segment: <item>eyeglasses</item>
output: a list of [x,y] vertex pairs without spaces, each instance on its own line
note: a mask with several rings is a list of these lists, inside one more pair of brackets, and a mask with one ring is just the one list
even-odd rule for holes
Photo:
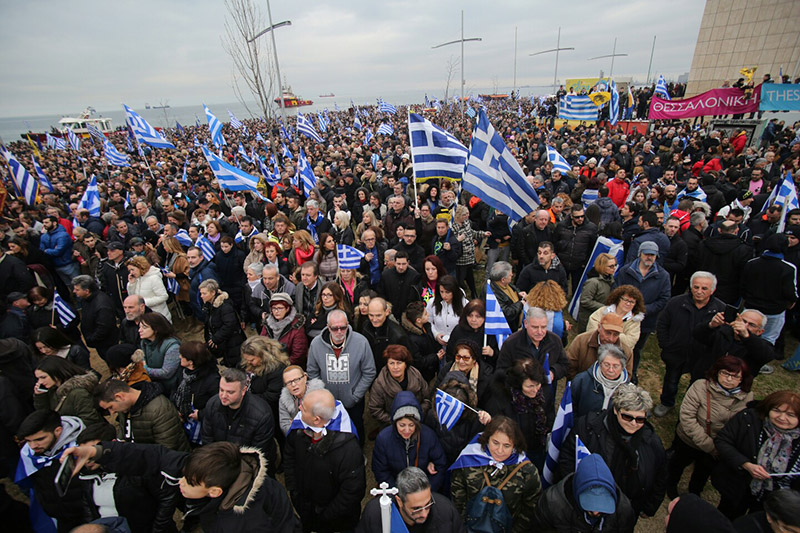
[[468,355],[455,355],[455,360],[460,361],[468,361],[472,359],[472,356]]
[[585,215],[572,215],[572,219],[584,219],[585,217]]
[[304,373],[304,375],[298,378],[285,382],[286,387],[292,386],[298,384],[307,377]]
[[607,362],[603,362],[599,365],[603,368],[613,370],[617,370],[622,368],[622,365],[617,363],[618,364]]
[[435,503],[435,501],[432,495],[429,503],[424,506],[416,508],[412,508],[409,512],[409,515],[413,517],[419,516],[421,514],[425,511],[431,508]]
[[630,304],[635,304],[637,303],[635,299],[627,298],[628,297],[623,297],[619,299],[621,300],[619,301]]
[[336,332],[340,332],[348,330],[348,326],[328,326],[329,331]]
[[731,372],[724,370],[720,370],[718,374],[718,377],[722,377],[733,380],[739,380],[742,378],[741,374],[737,373],[735,374]]
[[646,416],[642,417],[635,417],[629,414],[625,413],[619,413],[621,418],[627,422],[634,422],[637,424],[643,424],[647,421],[647,417]]

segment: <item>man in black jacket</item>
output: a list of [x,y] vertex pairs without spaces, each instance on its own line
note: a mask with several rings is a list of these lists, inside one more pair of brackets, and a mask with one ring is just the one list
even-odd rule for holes
[[360,332],[367,340],[372,348],[376,371],[381,371],[386,361],[383,356],[384,350],[391,344],[398,344],[406,347],[414,357],[415,349],[402,327],[396,322],[389,319],[390,311],[386,300],[379,297],[370,300],[368,307],[368,321],[364,322]]
[[741,274],[745,264],[753,255],[752,248],[741,241],[738,236],[738,225],[731,221],[724,221],[719,228],[720,233],[701,242],[698,267],[701,270],[711,272],[716,275],[718,282],[716,297],[728,304],[738,305],[740,296],[740,284]]
[[100,284],[100,289],[110,297],[113,304],[115,312],[120,318],[124,315],[123,308],[123,302],[127,295],[128,270],[125,266],[125,262],[130,256],[124,252],[124,245],[119,242],[110,242],[107,246],[107,258],[101,260],[98,269],[97,278]]
[[557,254],[568,275],[571,279],[573,293],[577,287],[595,243],[597,235],[597,226],[593,223],[586,220],[584,208],[581,203],[573,204],[569,217],[557,225],[554,234],[554,240]]
[[256,448],[263,452],[267,459],[267,472],[270,477],[274,477],[276,468],[276,448],[274,438],[274,430],[275,424],[271,408],[261,397],[247,392],[247,375],[241,370],[234,368],[227,368],[220,374],[219,394],[209,400],[203,412],[202,437],[204,445],[212,442],[229,441],[238,445]]
[[381,277],[377,292],[386,298],[386,300],[392,304],[392,314],[399,321],[409,302],[419,300],[420,296],[414,286],[420,281],[420,273],[410,268],[408,252],[403,251],[398,251],[395,256],[395,263],[394,267],[385,269]]
[[456,235],[451,230],[449,226],[448,220],[440,218],[436,220],[436,235],[432,242],[432,253],[441,259],[448,274],[454,276],[456,275],[456,262],[462,251],[462,245],[457,239]]
[[124,317],[120,324],[121,342],[138,346],[140,342],[139,327],[140,320],[143,314],[151,312],[150,308],[146,306],[144,298],[138,295],[129,295],[123,302]]
[[394,248],[398,253],[402,251],[408,254],[408,260],[409,264],[415,271],[421,275],[423,273],[425,253],[424,248],[417,243],[417,229],[413,224],[404,228],[402,241],[397,244]]
[[697,324],[710,322],[714,315],[725,310],[725,304],[713,296],[716,286],[716,278],[711,272],[697,271],[690,277],[690,294],[682,294],[671,298],[664,310],[659,314],[656,330],[658,341],[662,351],[661,357],[665,364],[665,371],[661,396],[661,403],[654,410],[654,414],[659,417],[664,416],[674,407],[680,379],[684,373],[689,373],[696,362],[704,353],[707,348],[687,333]]
[[567,274],[559,259],[555,254],[553,244],[547,241],[543,241],[538,244],[537,256],[532,263],[528,264],[520,273],[517,280],[517,286],[520,291],[528,292],[540,282],[551,280],[556,281],[562,289],[566,295],[568,291],[567,282]]
[[87,275],[78,275],[72,281],[74,295],[83,301],[80,330],[88,346],[96,349],[102,359],[106,350],[117,343],[119,339],[119,330],[117,326],[115,308],[111,298],[105,293],[100,291],[95,280]]
[[673,290],[672,294],[678,294],[675,290],[677,280],[686,268],[688,261],[688,246],[679,233],[680,227],[680,221],[677,217],[669,216],[664,224],[664,233],[669,239],[670,245],[663,264],[665,269],[669,274],[672,282]]

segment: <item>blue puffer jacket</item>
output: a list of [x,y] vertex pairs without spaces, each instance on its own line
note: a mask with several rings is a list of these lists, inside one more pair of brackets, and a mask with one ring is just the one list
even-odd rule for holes
[[55,229],[42,234],[40,241],[40,249],[47,255],[52,257],[53,263],[56,267],[66,266],[72,262],[73,242],[63,226],[59,224]]
[[[416,412],[417,431],[411,439],[406,440],[397,432],[395,423],[383,429],[377,437],[373,453],[372,467],[377,483],[385,481],[393,487],[396,483],[396,477],[400,471],[409,466],[416,466],[425,471],[430,481],[432,491],[439,491],[444,480],[444,473],[448,465],[446,456],[434,430],[420,422],[421,418],[421,408],[413,393],[409,391],[401,391],[396,396],[392,404],[392,419],[400,408],[411,416]],[[433,463],[437,473],[432,476],[428,470],[428,463]]]

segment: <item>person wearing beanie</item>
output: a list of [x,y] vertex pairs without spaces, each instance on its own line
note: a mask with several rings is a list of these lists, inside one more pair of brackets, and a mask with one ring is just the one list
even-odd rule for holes
[[619,489],[607,465],[600,455],[592,454],[580,461],[575,473],[569,475],[543,492],[534,514],[532,530],[543,529],[561,532],[586,532],[595,531],[602,522],[602,532],[632,531],[636,522],[637,517],[627,496]]
[[144,367],[144,352],[133,345],[124,343],[111,347],[107,352],[106,361],[109,367],[111,374],[111,379],[117,379],[126,383],[130,386],[143,382],[150,382],[151,380]]
[[396,395],[392,405],[392,424],[381,431],[376,439],[372,460],[372,469],[377,483],[386,482],[395,487],[397,475],[408,466],[417,466],[426,472],[433,490],[439,491],[443,484],[445,471],[448,464],[444,451],[434,430],[422,424],[422,410],[413,392],[401,391]]

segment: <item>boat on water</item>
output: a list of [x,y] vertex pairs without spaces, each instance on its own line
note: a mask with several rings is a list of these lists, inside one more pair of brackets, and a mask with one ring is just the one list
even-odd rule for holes
[[169,109],[171,105],[165,104],[167,105],[150,106],[152,105],[146,103],[145,105],[145,109],[151,110],[162,109]]
[[511,96],[508,94],[478,94],[479,98],[490,100],[500,100],[509,98]]
[[[103,117],[92,117],[96,112],[94,108],[88,107],[76,117],[64,117],[59,120],[57,129],[55,126],[50,132],[51,136],[58,137],[66,136],[68,129],[72,130],[77,136],[88,136],[89,132],[87,128],[87,124],[91,124],[106,136],[110,135],[114,131],[111,118]],[[45,143],[47,132],[28,132],[19,136],[23,139],[27,139],[29,135],[32,140],[38,140]]]
[[335,97],[335,94],[331,93],[327,94],[325,94],[318,96],[321,98],[328,98]]
[[[314,101],[300,99],[292,92],[291,87],[288,86],[283,88],[282,94],[283,104],[285,108],[291,108],[312,105]],[[280,104],[282,98],[280,97],[274,99],[275,103]]]

